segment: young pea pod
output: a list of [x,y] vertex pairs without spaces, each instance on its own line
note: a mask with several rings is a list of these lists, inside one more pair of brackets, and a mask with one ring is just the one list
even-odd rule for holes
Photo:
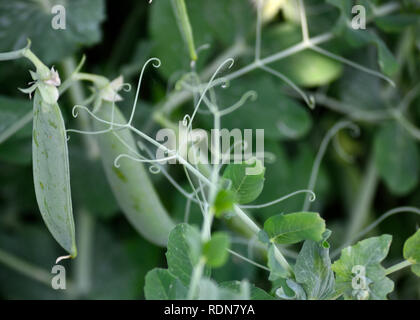
[[41,214],[49,230],[58,243],[74,258],[77,254],[75,238],[75,230],[72,209],[68,154],[66,134],[64,122],[57,102],[49,103],[44,100],[41,90],[37,88],[34,99],[33,140],[33,173],[36,197]]
[[[138,232],[151,242],[157,245],[166,246],[169,234],[175,225],[162,205],[143,165],[130,159],[122,158],[119,161],[119,167],[114,166],[114,162],[117,157],[122,154],[130,154],[135,156],[130,150],[137,150],[136,143],[129,129],[117,130],[98,135],[98,139],[103,165],[109,182],[120,207],[128,219]],[[96,112],[97,117],[107,121],[112,121],[113,102],[102,101],[102,104]],[[127,122],[118,107],[114,105],[114,123],[123,124]],[[95,130],[103,130],[108,128],[109,126],[94,120],[94,126]]]

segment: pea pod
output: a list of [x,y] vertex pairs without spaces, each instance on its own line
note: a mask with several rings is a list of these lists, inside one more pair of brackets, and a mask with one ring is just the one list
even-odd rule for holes
[[[121,154],[125,154],[130,153],[129,148],[137,150],[135,141],[129,129],[125,129],[98,135],[98,141],[104,168],[109,182],[119,205],[127,218],[139,233],[152,243],[162,246],[166,246],[169,234],[175,225],[162,205],[143,165],[129,159],[123,158],[119,161],[120,166],[117,168],[114,164],[114,160]],[[102,104],[96,112],[98,117],[107,121],[111,121],[112,117],[112,102],[102,101]],[[126,124],[126,120],[116,105],[114,111],[114,123]],[[107,129],[108,125],[95,121],[94,126],[95,130],[102,130]],[[115,135],[116,133],[124,143],[121,142]]]
[[36,197],[41,214],[49,230],[57,242],[74,258],[77,254],[75,238],[75,231],[72,208],[67,142],[64,122],[58,104],[55,102],[51,104],[46,102],[42,97],[41,90],[37,88],[34,99],[33,140],[32,146],[33,160],[33,173]]

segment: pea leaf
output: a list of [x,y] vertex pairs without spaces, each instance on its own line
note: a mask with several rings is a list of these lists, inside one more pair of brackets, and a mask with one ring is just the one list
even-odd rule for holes
[[223,178],[231,180],[231,185],[230,189],[234,192],[236,200],[239,204],[245,204],[251,202],[257,198],[262,191],[264,184],[264,177],[265,169],[261,161],[257,159],[250,159],[251,161],[244,162],[240,164],[229,164],[226,168],[223,174]]
[[381,128],[376,135],[374,144],[375,160],[380,175],[384,180],[390,191],[397,195],[405,195],[414,189],[418,182],[419,170],[419,156],[417,146],[411,137],[407,134],[403,128],[395,123],[389,123]]
[[216,232],[212,234],[211,239],[203,245],[203,255],[206,259],[207,264],[212,267],[219,267],[225,264],[228,258],[228,251],[226,250],[230,248],[230,241],[229,237],[226,233],[222,232]]
[[[9,51],[18,49],[24,47],[28,38],[32,39],[32,49],[42,61],[48,64],[71,54],[81,45],[91,45],[98,42],[101,37],[100,23],[105,19],[105,6],[103,0],[61,0],[56,3],[48,1],[35,1],[17,0],[15,1],[2,1],[0,5],[0,15],[7,18],[0,26],[0,51]],[[52,20],[55,14],[52,14],[52,7],[57,4],[63,5],[65,9],[66,29],[61,29],[55,30],[52,26]]]
[[146,277],[144,290],[145,292],[145,296],[147,300],[170,300],[185,299],[187,295],[188,291],[186,287],[175,277],[166,269],[155,268],[147,273]]
[[404,258],[409,261],[413,263],[411,269],[416,275],[420,277],[420,230],[417,230],[416,233],[406,240],[403,250]]
[[166,255],[169,272],[181,281],[185,286],[189,285],[192,272],[194,267],[198,262],[200,258],[202,249],[201,246],[201,240],[200,235],[197,229],[187,224],[183,223],[176,226],[170,233],[169,238]]
[[336,23],[335,29],[335,33],[343,37],[353,46],[358,47],[370,44],[376,45],[378,52],[378,62],[382,72],[389,76],[393,75],[398,70],[398,64],[395,58],[389,50],[384,42],[374,33],[368,30],[356,30],[351,27],[351,2],[344,0],[327,0],[327,2],[340,9],[340,16]]
[[235,200],[235,193],[230,190],[228,190],[222,189],[218,191],[213,207],[215,214],[216,217],[221,217],[222,214],[230,211],[233,207]]
[[279,279],[288,277],[289,276],[289,272],[285,269],[283,267],[277,260],[275,256],[275,252],[274,245],[271,244],[268,249],[267,260],[268,258],[267,265],[270,270],[269,280],[271,281],[275,281]]
[[400,32],[411,25],[416,23],[418,21],[418,17],[414,14],[404,13],[397,14],[384,16],[375,18],[375,22],[378,27],[384,31],[390,33],[395,33]]
[[276,290],[276,295],[282,299],[287,300],[307,300],[306,294],[302,286],[291,279],[284,279],[282,282],[282,286]]
[[[250,300],[275,300],[275,298],[263,290],[257,287],[252,284],[250,284]],[[241,292],[241,284],[243,287],[243,282],[237,281],[226,281],[228,282],[223,282],[218,285],[222,288],[230,289],[231,290],[238,294],[242,293]]]
[[250,298],[249,293],[250,295],[249,283],[245,281],[242,281],[239,286],[236,290],[226,286],[220,286],[214,281],[208,278],[201,278],[198,299],[201,300],[249,300]]
[[305,291],[308,299],[328,299],[333,295],[335,282],[334,274],[331,268],[331,261],[329,257],[329,249],[323,247],[322,243],[318,243],[310,240],[305,241],[296,261],[294,269],[296,280],[299,284],[301,284]]
[[264,225],[264,230],[268,235],[272,243],[283,244],[292,244],[300,242],[304,240],[312,240],[317,242],[322,240],[322,235],[325,231],[325,221],[320,217],[318,213],[310,212],[298,212],[284,215],[280,214],[267,219]]
[[[380,263],[387,256],[392,239],[391,235],[381,235],[383,236],[369,238],[359,242],[355,245],[342,250],[340,258],[331,266],[336,275],[336,284],[337,292],[343,293],[345,299],[368,298],[372,300],[379,300],[386,299],[388,293],[393,292],[394,284],[385,274],[385,270]],[[354,288],[357,283],[357,277],[363,281],[363,288],[358,287]]]

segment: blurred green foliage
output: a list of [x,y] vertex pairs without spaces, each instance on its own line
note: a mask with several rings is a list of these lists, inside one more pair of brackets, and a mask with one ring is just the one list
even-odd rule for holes
[[[330,31],[337,36],[324,47],[362,65],[391,75],[396,87],[392,88],[386,82],[349,67],[315,52],[307,50],[269,65],[314,94],[318,101],[315,111],[309,110],[281,80],[256,71],[232,81],[227,89],[216,89],[220,106],[228,107],[249,90],[257,91],[258,97],[222,120],[224,128],[265,129],[265,149],[273,156],[266,161],[264,192],[252,203],[264,203],[307,186],[315,156],[326,131],[343,116],[353,120],[361,127],[361,136],[355,137],[345,130],[337,138],[340,149],[330,146],[322,163],[315,190],[317,198],[311,209],[319,212],[333,232],[330,241],[332,249],[339,247],[345,239],[358,202],[368,161],[373,158],[377,171],[374,176],[373,195],[357,228],[360,229],[389,209],[403,205],[420,206],[419,171],[419,138],[391,113],[420,81],[420,10],[415,1],[394,1],[390,0],[356,1],[368,6],[368,16],[372,17],[372,8],[395,2],[401,7],[382,17],[374,18],[366,33],[349,29],[345,21],[351,14],[346,6],[350,1],[306,0],[309,29],[314,35]],[[149,5],[144,1],[65,0],[57,1],[0,0],[0,52],[21,48],[30,37],[34,52],[45,62],[62,70],[62,61],[72,56],[88,55],[85,70],[111,77],[123,74],[128,82],[135,83],[142,65],[151,55],[160,58],[163,64],[158,72],[147,74],[135,120],[135,125],[153,136],[159,125],[153,121],[153,113],[174,88],[174,83],[190,70],[189,54],[177,26],[170,1],[158,0]],[[145,274],[154,267],[166,268],[164,250],[148,243],[138,235],[123,217],[111,193],[99,161],[89,163],[81,138],[71,134],[69,147],[73,201],[77,220],[84,221],[78,212],[88,212],[90,223],[90,246],[87,269],[79,260],[64,262],[76,293],[56,291],[0,263],[0,297],[5,299],[56,298],[128,299],[144,297]],[[50,273],[55,258],[62,253],[42,222],[35,200],[31,171],[31,120],[5,142],[0,138],[0,249]],[[196,69],[200,73],[215,59],[239,42],[247,45],[235,59],[234,70],[252,61],[255,35],[255,9],[249,0],[186,0],[198,54]],[[30,110],[28,100],[16,89],[30,80],[23,61],[0,64],[0,137]],[[285,0],[285,6],[263,27],[262,57],[285,49],[300,41],[300,25],[290,0]],[[410,215],[397,215],[382,223],[371,234],[392,233],[393,242],[386,266],[401,260],[403,241],[415,232],[420,219]],[[213,279],[224,281],[248,279],[269,292],[268,274],[230,255],[228,264],[212,272]],[[178,222],[184,221],[185,199],[174,191],[161,174],[151,176],[166,208]],[[420,281],[407,270],[391,275],[396,288],[390,298],[420,299]],[[252,216],[261,223],[270,216],[301,210],[305,195],[297,195],[273,207],[251,210]],[[67,8],[67,30],[52,30],[51,25],[51,7],[58,2]],[[420,99],[414,96],[403,110],[405,118],[414,126],[420,124]],[[68,129],[75,127],[69,99],[66,95],[61,105]],[[175,123],[192,110],[192,103],[185,103],[169,117]],[[191,204],[190,221],[198,226],[202,215],[195,204]],[[120,106],[125,115],[129,114],[134,92],[129,92]],[[167,168],[182,186],[187,184],[179,167]],[[211,117],[199,114],[198,125],[209,130],[212,126]],[[247,256],[247,243],[232,241],[232,249]],[[216,228],[229,230],[223,221],[216,221]],[[85,271],[88,275],[89,283],[81,281]],[[344,151],[352,160],[342,156]],[[299,248],[290,246],[292,252]]]

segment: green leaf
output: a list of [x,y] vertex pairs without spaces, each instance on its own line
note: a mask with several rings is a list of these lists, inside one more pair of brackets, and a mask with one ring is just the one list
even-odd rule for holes
[[18,132],[20,137],[31,137],[31,122],[33,115],[32,107],[30,102],[26,100],[22,99],[16,99],[0,96],[0,144],[1,144],[14,134]]
[[404,30],[411,25],[416,23],[418,20],[418,16],[414,14],[404,13],[397,14],[378,17],[375,18],[375,22],[378,27],[384,31],[390,33],[396,33],[400,32]]
[[[0,16],[8,18],[0,26],[0,51],[9,51],[19,49],[25,47],[28,38],[32,40],[32,49],[42,61],[48,64],[54,61],[57,61],[71,54],[81,45],[91,45],[97,43],[101,37],[100,23],[105,19],[105,6],[103,0],[62,0],[56,3],[49,1],[36,1],[16,0],[14,1],[2,1],[0,5]],[[52,28],[52,19],[57,14],[52,14],[52,7],[57,4],[63,5],[65,9],[66,19],[66,29],[60,29],[56,30]]]
[[420,160],[416,143],[405,131],[406,130],[396,123],[392,122],[383,126],[376,135],[374,147],[375,159],[379,174],[384,180],[390,191],[397,195],[405,195],[414,189],[418,183],[419,171],[419,164]]
[[210,266],[215,268],[220,267],[225,264],[228,258],[229,252],[226,250],[230,248],[230,241],[229,237],[226,233],[222,232],[216,232],[212,234],[212,235],[210,240],[203,245],[203,255],[206,259],[206,263]]
[[229,190],[222,189],[218,191],[213,207],[214,213],[216,217],[221,217],[222,215],[223,214],[228,212],[232,210],[235,202],[235,193],[230,190]]
[[411,269],[416,275],[420,277],[420,229],[416,231],[416,233],[406,240],[405,245],[404,243],[403,254],[405,259],[413,263],[413,265]]
[[296,213],[292,213],[284,215],[277,215],[270,218],[264,223],[264,230],[270,238],[270,242],[281,244],[292,244],[300,242],[304,240],[312,240],[318,242],[322,240],[322,235],[325,231],[325,221],[320,217],[318,213],[310,212],[300,212]]
[[279,279],[288,277],[289,276],[289,272],[285,269],[283,267],[278,261],[275,256],[276,254],[275,249],[273,244],[270,244],[268,249],[267,258],[267,265],[270,270],[269,280],[271,281],[275,281]]
[[[386,299],[388,293],[393,291],[394,285],[392,281],[386,277],[385,270],[380,263],[384,260],[388,253],[392,240],[392,236],[388,235],[381,235],[383,236],[369,238],[359,242],[355,245],[342,250],[340,258],[331,266],[336,275],[336,284],[337,292],[344,294],[344,299],[353,299],[368,298],[372,300],[379,300]],[[354,288],[358,276],[364,282],[363,289]]]
[[[263,290],[257,287],[252,284],[250,284],[250,300],[275,300],[275,298]],[[237,281],[228,281],[220,284],[219,287],[229,289],[233,291],[237,294],[241,294],[241,289],[243,286],[243,282]]]
[[179,224],[170,232],[166,255],[169,272],[180,280],[186,286],[188,286],[190,282],[192,272],[194,267],[199,261],[201,254],[201,238],[197,229],[187,224]]
[[328,299],[333,295],[335,283],[334,274],[331,268],[331,261],[329,255],[329,249],[323,248],[322,243],[318,243],[310,240],[305,241],[296,261],[294,269],[296,280],[304,289],[306,293],[307,299],[319,299],[324,300]]
[[240,164],[229,164],[226,168],[223,174],[223,178],[231,180],[231,185],[230,190],[232,190],[235,194],[236,201],[240,204],[245,204],[251,202],[257,198],[262,191],[264,184],[264,177],[265,169],[261,161],[257,159],[253,158],[247,163],[244,162]]
[[235,289],[228,287],[219,285],[214,281],[208,278],[202,278],[200,282],[199,294],[198,299],[201,300],[250,300],[250,294],[249,283],[245,281],[240,282],[239,288]]
[[338,35],[345,38],[351,45],[357,47],[369,44],[375,44],[378,50],[378,62],[382,72],[391,77],[398,69],[398,64],[395,58],[389,50],[384,42],[374,33],[367,30],[356,30],[351,27],[351,2],[344,0],[328,0],[326,1],[340,9],[340,16],[336,23],[335,32]]
[[58,243],[74,258],[77,254],[71,195],[69,165],[66,130],[60,109],[57,103],[50,105],[41,100],[40,94],[37,89],[34,99],[33,142],[32,146],[33,150],[33,173],[35,190],[38,206],[43,219],[49,230]]
[[145,292],[145,296],[147,300],[174,300],[185,299],[187,295],[188,291],[186,287],[175,277],[166,269],[155,268],[147,273],[146,277],[144,290]]
[[276,291],[276,295],[282,299],[287,300],[307,300],[306,294],[302,286],[291,279],[284,279],[280,282],[282,282],[282,287],[278,288]]
[[378,62],[380,67],[384,74],[391,76],[397,71],[399,67],[398,63],[396,59],[383,41],[379,38],[372,36],[372,42],[376,44],[378,51]]

